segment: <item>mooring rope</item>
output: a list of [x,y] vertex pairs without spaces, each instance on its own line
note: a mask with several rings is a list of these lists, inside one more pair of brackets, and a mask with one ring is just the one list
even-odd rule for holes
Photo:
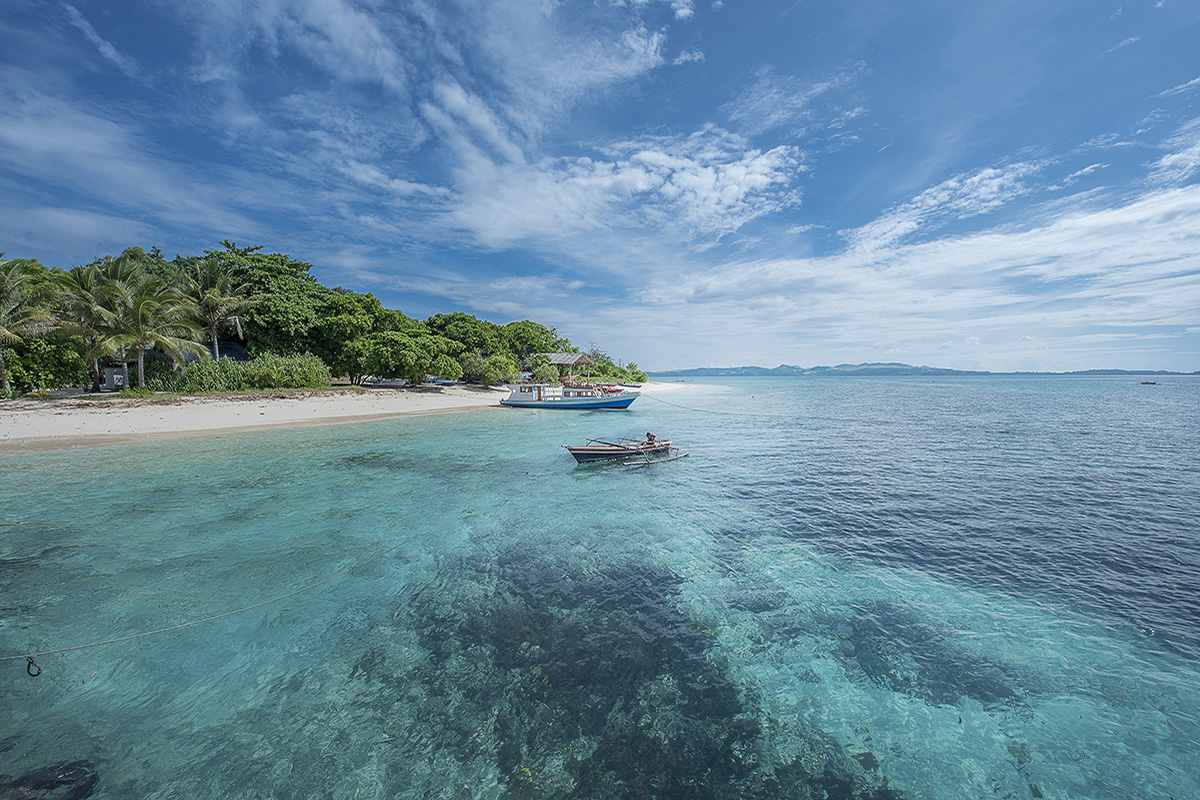
[[330,582],[391,553],[422,535],[417,534],[365,560],[351,566],[329,577],[279,596],[234,610],[192,621],[141,633],[74,646],[20,655],[0,657],[0,662],[19,660],[27,660],[27,672],[32,678],[40,675],[42,669],[36,662],[40,657],[96,647],[143,638],[218,620],[275,603],[308,591]]
[[641,396],[654,401],[670,406],[690,411],[725,416],[754,417],[780,417],[785,415],[749,411],[751,412],[726,411],[700,408],[673,403],[662,399],[651,394],[642,394]]

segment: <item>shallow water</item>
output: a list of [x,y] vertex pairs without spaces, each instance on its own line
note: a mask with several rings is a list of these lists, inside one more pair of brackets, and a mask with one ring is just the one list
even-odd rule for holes
[[[94,797],[502,797],[1093,798],[1200,797],[1200,379],[990,377],[965,379],[727,379],[637,401],[632,411],[572,413],[513,409],[0,457],[0,657],[58,649],[200,620],[302,588],[401,545],[340,578],[274,604],[176,631],[40,658],[41,677],[27,678],[24,661],[0,662],[0,773],[19,775],[52,763],[88,759],[101,775]],[[691,456],[651,468],[577,467],[559,444],[649,431],[673,437]]]

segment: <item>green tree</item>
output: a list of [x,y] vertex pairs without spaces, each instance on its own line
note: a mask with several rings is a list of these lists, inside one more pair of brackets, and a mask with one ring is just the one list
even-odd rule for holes
[[[418,383],[424,376],[424,365],[432,362],[432,355],[420,347],[417,339],[396,331],[385,331],[356,339],[347,345],[347,363],[352,366],[352,378],[356,383],[364,374],[389,379],[403,378]],[[421,377],[415,378],[419,371]]]
[[44,271],[44,267],[34,261],[23,259],[4,259],[4,253],[0,252],[0,397],[8,397],[11,393],[11,387],[4,363],[4,349],[6,345],[20,341],[27,336],[48,329],[50,318],[43,305],[35,284],[39,276],[39,270]]
[[151,347],[159,348],[177,362],[182,362],[185,352],[201,356],[208,355],[208,349],[195,340],[202,332],[191,318],[192,308],[186,298],[163,281],[136,269],[129,280],[115,284],[109,289],[115,312],[100,336],[99,348],[110,352],[135,350],[138,369],[138,388],[145,388],[144,354]]
[[255,306],[247,283],[236,281],[232,270],[216,259],[206,259],[196,264],[184,285],[184,295],[189,304],[194,319],[211,343],[211,352],[214,359],[220,359],[219,340],[221,331],[231,324],[236,331],[239,339],[244,338],[241,325],[241,316]]
[[483,380],[486,385],[512,381],[516,380],[519,370],[517,363],[512,357],[505,354],[499,354],[488,357],[483,363]]
[[461,350],[461,345],[446,338],[429,334],[421,335],[410,335],[397,331],[384,331],[359,338],[347,345],[347,363],[352,366],[352,379],[369,374],[384,378],[402,378],[414,384],[422,382],[427,374],[439,374],[438,364],[451,376],[454,371],[453,366],[440,359],[444,358],[453,361],[453,355]]
[[[526,362],[536,354],[555,352],[573,352],[574,348],[568,340],[559,336],[556,329],[528,320],[523,320],[504,325],[501,330],[505,348],[521,362]],[[530,363],[531,367],[536,366]]]
[[462,376],[468,379],[483,381],[485,370],[485,359],[478,352],[472,351],[468,351],[460,356],[459,361],[462,368]]
[[111,356],[119,357],[122,369],[123,385],[129,387],[127,346],[112,344],[108,341],[114,332],[120,330],[128,307],[128,300],[133,286],[147,276],[136,252],[128,249],[116,257],[107,256],[93,262],[100,274],[99,297],[103,320],[93,351],[88,355],[95,359]]
[[322,287],[322,291],[315,304],[316,322],[309,331],[308,338],[311,350],[325,361],[336,374],[349,373],[351,365],[345,361],[345,347],[350,342],[379,330],[379,324],[384,315],[382,304],[371,294],[360,294],[342,288],[326,289]]
[[8,347],[5,365],[11,384],[23,390],[49,389],[80,384],[89,379],[89,367],[84,357],[85,347],[80,337],[59,332],[51,332],[43,336],[28,336]]
[[233,281],[245,284],[256,303],[242,315],[242,325],[247,341],[247,348],[254,356],[263,353],[291,354],[314,351],[310,334],[319,321],[318,308],[328,290],[320,285],[310,273],[312,265],[278,253],[264,254],[261,246],[239,247],[234,241],[222,240],[222,250],[204,251],[206,259],[212,259],[230,270]]
[[535,360],[532,372],[532,378],[539,383],[557,383],[559,378],[558,369],[552,365],[547,357],[543,355]]
[[446,380],[460,380],[464,372],[461,365],[456,359],[447,354],[443,354],[436,357],[429,370],[430,373]]
[[57,293],[56,301],[60,329],[82,338],[86,352],[91,353],[91,392],[99,392],[101,377],[98,355],[95,351],[100,334],[109,318],[106,312],[104,288],[104,277],[98,264],[94,263],[84,266],[78,266],[66,271],[56,270],[51,276]]
[[477,351],[486,356],[505,351],[502,334],[499,327],[492,323],[481,320],[462,312],[455,312],[450,314],[438,314],[427,319],[425,323],[433,332],[462,344],[466,350]]

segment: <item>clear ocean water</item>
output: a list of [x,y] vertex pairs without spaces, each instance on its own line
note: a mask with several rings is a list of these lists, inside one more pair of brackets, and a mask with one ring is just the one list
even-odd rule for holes
[[[313,584],[395,547],[391,552],[314,589],[242,614],[131,641],[40,657],[41,676],[28,678],[24,660],[0,662],[0,773],[19,776],[59,762],[88,760],[100,776],[93,798],[1200,798],[1200,378],[1159,377],[1155,386],[1124,376],[942,379],[718,379],[637,401],[629,413],[498,410],[39,453],[0,453],[0,658],[74,646],[211,617]],[[649,431],[675,439],[690,457],[646,468],[578,467],[559,445]]]

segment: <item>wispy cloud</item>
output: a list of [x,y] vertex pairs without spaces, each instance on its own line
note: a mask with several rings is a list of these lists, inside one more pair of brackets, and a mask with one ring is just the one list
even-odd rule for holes
[[597,229],[618,229],[630,232],[653,230],[656,236],[686,242],[709,243],[757,218],[799,201],[793,184],[801,166],[798,151],[785,145],[765,152],[750,147],[739,137],[711,126],[688,137],[660,137],[604,144],[601,158],[585,156],[542,160],[531,165],[495,163],[467,144],[455,182],[461,204],[450,214],[456,227],[468,231],[488,248],[506,247],[520,241],[541,240],[545,244]]
[[759,70],[753,83],[724,108],[732,123],[748,133],[758,133],[785,126],[798,127],[814,120],[818,115],[814,107],[819,99],[829,96],[837,96],[832,109],[821,112],[822,117],[845,121],[861,115],[861,108],[848,118],[846,110],[836,107],[842,93],[856,82],[865,68],[863,64],[853,64],[833,75],[816,81],[805,81],[793,76],[781,75],[769,66]]
[[141,78],[141,71],[135,61],[122,53],[110,42],[101,36],[77,8],[69,4],[63,4],[63,8],[67,15],[68,20],[96,47],[100,54],[117,66],[123,73],[132,78]]
[[277,3],[270,0],[253,0],[245,4],[221,3],[198,4],[181,11],[197,21],[204,46],[199,49],[202,59],[197,75],[203,80],[238,80],[239,68],[255,46],[265,47],[267,53],[279,54],[285,50],[301,55],[339,80],[374,84],[402,94],[406,92],[409,84],[400,45],[405,41],[401,31],[384,28],[391,18],[384,15],[370,14],[343,0],[298,0],[292,3]]
[[80,263],[104,252],[119,252],[134,242],[152,242],[161,240],[162,233],[160,229],[136,220],[114,214],[59,207],[25,205],[18,207],[0,208],[0,241],[4,241],[9,257],[43,257],[44,241],[55,240],[64,251],[80,253]]
[[1068,186],[1075,183],[1081,179],[1099,170],[1107,168],[1109,164],[1095,163],[1074,172],[1062,180],[1063,185]]
[[894,208],[873,222],[845,234],[853,250],[865,253],[879,251],[920,233],[927,234],[954,220],[961,220],[993,211],[1030,191],[1024,180],[1039,171],[1042,165],[1032,163],[1020,163],[998,168],[987,168],[972,174],[958,175],[927,190],[911,200]]
[[[43,83],[18,68],[0,68],[0,103],[0,115],[7,121],[0,129],[0,165],[13,174],[24,175],[36,183],[58,186],[78,195],[89,205],[100,203],[159,220],[207,227],[213,230],[248,231],[255,226],[226,201],[226,192],[239,178],[230,172],[220,176],[227,184],[218,190],[207,178],[152,155],[153,147],[137,132],[83,103],[50,96],[34,89]],[[269,194],[261,189],[253,193],[255,200],[268,202]]]
[[[790,356],[792,363],[804,363],[807,352],[877,355],[884,351],[919,362],[944,363],[951,354],[960,365],[985,363],[992,369],[1071,369],[1095,365],[1097,356],[1135,366],[1136,359],[1171,351],[1188,332],[1181,323],[1200,315],[1200,228],[1180,221],[1200,219],[1200,185],[1152,188],[1125,201],[1098,206],[1092,193],[1080,195],[1076,207],[1066,204],[1034,216],[1024,225],[906,240],[903,235],[928,214],[980,213],[1020,191],[1012,182],[1035,170],[1024,165],[1008,175],[982,174],[936,186],[850,235],[851,246],[827,256],[726,262],[703,271],[684,270],[653,280],[636,293],[637,304],[655,308],[666,338],[682,349],[688,336],[702,339],[692,350],[709,353],[713,364],[735,359],[761,342],[767,355],[751,362],[771,365]],[[1192,127],[1188,126],[1169,142],[1176,150],[1163,162],[1194,169]],[[789,350],[764,344],[790,340]],[[728,353],[722,342],[739,342]]]
[[1180,94],[1194,90],[1200,89],[1200,76],[1192,80],[1168,90],[1163,91],[1156,96],[1160,97],[1165,97]]
[[1135,37],[1130,37],[1124,40],[1105,51],[1102,55],[1107,55],[1120,49],[1131,45],[1139,41],[1142,37],[1138,36],[1133,36]]
[[1200,117],[1185,124],[1164,146],[1169,152],[1161,158],[1153,165],[1152,180],[1162,183],[1177,185],[1185,183],[1200,173]]
[[676,18],[680,20],[691,20],[695,15],[695,9],[693,0],[610,0],[610,4],[614,6],[630,6],[634,7],[643,6],[648,6],[658,3],[668,5]]

